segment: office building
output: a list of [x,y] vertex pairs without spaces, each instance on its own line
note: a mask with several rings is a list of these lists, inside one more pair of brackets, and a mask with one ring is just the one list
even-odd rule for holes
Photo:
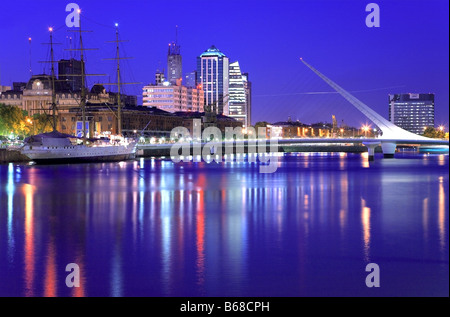
[[204,93],[200,86],[198,87],[187,87],[182,85],[181,78],[174,85],[168,81],[166,81],[161,84],[153,85],[148,85],[143,87],[143,106],[150,107],[154,107],[171,113],[180,111],[191,112],[204,112]]
[[180,50],[180,46],[175,42],[169,44],[167,62],[168,60],[168,77],[167,75],[168,80],[171,84],[175,85],[178,80],[182,79],[182,58]]
[[229,97],[228,101],[229,111],[229,116],[241,122],[246,126],[248,126],[247,113],[247,101],[246,88],[244,83],[244,79],[240,67],[239,62],[234,62],[229,65]]
[[68,90],[72,92],[77,92],[81,91],[82,83],[82,76],[81,78],[82,70],[82,62],[78,60],[72,58],[69,60],[65,60],[63,59],[58,61],[58,79],[61,81],[65,81]]
[[252,112],[252,87],[251,83],[249,79],[249,74],[247,73],[242,73],[242,76],[246,93],[246,104],[247,118],[246,116],[247,121],[246,126],[251,126],[252,124],[251,118]]
[[434,98],[434,94],[426,93],[428,94],[409,93],[407,94],[395,94],[389,95],[389,120],[396,125],[401,128],[416,134],[423,134],[426,127],[434,127],[435,121]]
[[204,93],[205,105],[214,105],[215,113],[227,115],[229,114],[228,104],[229,94],[229,60],[227,56],[214,46],[212,46],[201,54],[197,59],[197,83],[202,86]]

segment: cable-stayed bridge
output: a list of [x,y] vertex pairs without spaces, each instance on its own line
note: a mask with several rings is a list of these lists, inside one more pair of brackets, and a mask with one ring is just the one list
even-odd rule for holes
[[[367,139],[362,142],[368,149],[369,155],[369,159],[374,159],[374,148],[381,145],[383,152],[385,158],[393,157],[396,149],[397,145],[409,144],[426,145],[449,145],[449,140],[444,140],[432,139],[409,132],[395,125],[389,121],[352,95],[347,91],[331,80],[301,58],[300,59],[303,63],[335,90],[361,112],[381,130],[381,135],[377,138],[371,139]],[[348,139],[349,143],[353,143],[352,139]],[[334,141],[329,139],[330,143]],[[343,141],[343,139],[335,139],[338,140]],[[317,139],[315,142],[319,142]]]

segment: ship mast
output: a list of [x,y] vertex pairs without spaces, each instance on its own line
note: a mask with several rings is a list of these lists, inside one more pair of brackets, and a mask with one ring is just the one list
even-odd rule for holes
[[51,27],[49,28],[50,36],[50,42],[51,54],[50,52],[51,58],[51,72],[52,92],[52,105],[51,103],[52,109],[53,127],[53,131],[56,131],[57,126],[56,113],[56,101],[55,80],[54,60],[53,41],[53,28]]
[[[52,125],[53,131],[57,131],[57,118],[56,111],[57,113],[56,91],[56,87],[55,82],[57,81],[56,79],[55,68],[54,66],[55,62],[54,55],[54,51],[53,47],[57,44],[62,44],[53,42],[53,31],[54,31],[52,27],[49,27],[48,30],[50,34],[50,42],[48,43],[41,43],[46,45],[50,45],[50,61],[41,61],[38,63],[51,63],[51,72],[50,76],[51,88],[52,93],[51,96],[51,105],[52,119],[51,123]],[[46,109],[44,109],[45,114],[46,113]],[[31,41],[31,37],[29,40]]]
[[81,72],[81,86],[80,103],[82,114],[82,122],[83,144],[87,143],[86,142],[86,86],[86,78],[84,60],[84,51],[82,37],[81,17],[80,15],[79,24],[79,30],[80,50]]
[[116,43],[116,57],[114,58],[102,59],[105,60],[114,60],[118,63],[116,64],[117,78],[117,83],[105,83],[102,85],[117,85],[117,113],[118,125],[117,134],[122,136],[122,111],[121,88],[122,85],[127,85],[140,84],[138,83],[125,83],[121,82],[120,60],[129,59],[133,57],[120,57],[120,48],[119,43],[126,42],[129,41],[119,40],[119,34],[118,23],[115,23],[115,27],[116,31],[115,33],[116,37],[116,41],[109,41],[105,43]]
[[86,83],[86,76],[105,76],[105,74],[86,74],[85,65],[84,55],[84,51],[89,50],[98,50],[95,48],[90,48],[88,49],[83,46],[82,34],[86,32],[92,32],[90,31],[82,30],[81,19],[81,10],[78,11],[80,17],[79,22],[79,30],[69,30],[69,32],[76,32],[79,34],[80,48],[78,49],[68,49],[68,51],[80,51],[81,75],[74,74],[70,75],[66,74],[65,76],[81,76],[81,81],[80,102],[80,106],[82,114],[82,124],[83,144],[86,144],[87,135],[86,124],[86,104],[87,100]]
[[117,23],[115,24],[116,28],[116,48],[117,68],[117,84],[118,92],[117,96],[118,114],[118,134],[122,136],[122,119],[121,98],[121,85],[120,78],[121,80],[120,71],[120,64],[119,43],[119,38],[118,25]]

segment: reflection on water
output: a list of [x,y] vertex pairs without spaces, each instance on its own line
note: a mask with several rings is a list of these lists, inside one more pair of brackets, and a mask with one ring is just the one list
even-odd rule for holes
[[[440,240],[442,253],[446,252],[445,251],[446,245],[448,249],[448,236],[448,234],[446,238],[446,234],[445,230],[446,226],[445,211],[447,209],[448,212],[448,190],[447,193],[447,200],[446,198],[444,188],[444,177],[440,175],[439,180],[439,194],[438,199],[439,203],[439,210],[438,214],[439,214],[438,220],[439,226],[439,238]],[[448,256],[448,250],[447,251],[447,258]],[[447,186],[448,184],[448,178],[447,180]],[[447,203],[447,207],[446,209],[446,205]],[[448,228],[448,223],[447,226]]]
[[[0,165],[0,296],[262,296],[373,295],[374,291],[365,287],[365,265],[370,262],[378,263],[382,271],[383,287],[374,295],[448,295],[448,155],[414,155],[392,160],[377,159],[369,163],[365,154],[347,154],[306,153],[286,155],[280,160],[277,173],[260,175],[257,163],[196,163],[176,164],[166,160],[143,160],[106,164],[44,166]],[[80,288],[67,288],[65,266],[75,262],[80,268]],[[417,285],[411,285],[411,279],[418,279]]]
[[363,230],[364,252],[364,257],[366,262],[370,264],[370,235],[371,231],[370,218],[371,210],[370,208],[365,206],[365,202],[363,198],[362,200],[362,210],[361,215]]
[[25,296],[34,296],[34,286],[33,288],[35,266],[34,233],[34,225],[33,221],[34,209],[34,191],[33,186],[28,184],[24,184],[23,189],[23,193],[25,200],[25,241],[24,245],[25,263],[24,271],[25,273]]

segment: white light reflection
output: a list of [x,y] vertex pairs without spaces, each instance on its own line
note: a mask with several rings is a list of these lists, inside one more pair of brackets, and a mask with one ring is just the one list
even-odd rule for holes
[[[445,229],[446,229],[445,224],[445,202],[446,198],[444,188],[444,180],[443,176],[439,176],[439,193],[438,204],[439,202],[438,209],[438,225],[439,231],[440,245],[442,253],[445,254],[446,245],[446,241],[445,236],[446,238]],[[448,259],[448,253],[447,255],[447,261]]]
[[424,237],[424,241],[428,241],[428,228],[429,210],[429,198],[425,198],[424,200],[423,198],[423,204],[422,215],[423,225]]
[[367,207],[364,199],[361,199],[362,201],[361,222],[362,220],[363,231],[364,253],[365,261],[369,263],[370,261],[370,250],[371,228],[370,220],[371,212],[371,208]]
[[7,220],[8,242],[8,259],[9,263],[13,263],[13,256],[15,252],[14,230],[13,229],[13,201],[15,189],[14,182],[14,168],[12,163],[10,163],[8,169],[8,180],[6,190],[7,188],[8,202],[8,216]]
[[167,190],[161,190],[161,206],[165,206],[161,210],[161,214],[162,246],[161,250],[162,268],[162,276],[164,291],[168,295],[170,292],[170,288],[171,266],[172,262],[171,245],[172,238],[171,215],[171,210],[173,210],[173,198],[170,194],[174,192]]
[[362,162],[362,167],[365,168],[369,168],[370,166],[368,159],[369,159],[369,155],[368,152],[363,152],[362,154],[361,152]]
[[119,243],[116,240],[116,245],[114,246],[114,250],[112,262],[111,281],[111,292],[112,292],[111,296],[114,297],[122,297],[123,295],[123,286],[122,269],[122,265],[120,257]]

